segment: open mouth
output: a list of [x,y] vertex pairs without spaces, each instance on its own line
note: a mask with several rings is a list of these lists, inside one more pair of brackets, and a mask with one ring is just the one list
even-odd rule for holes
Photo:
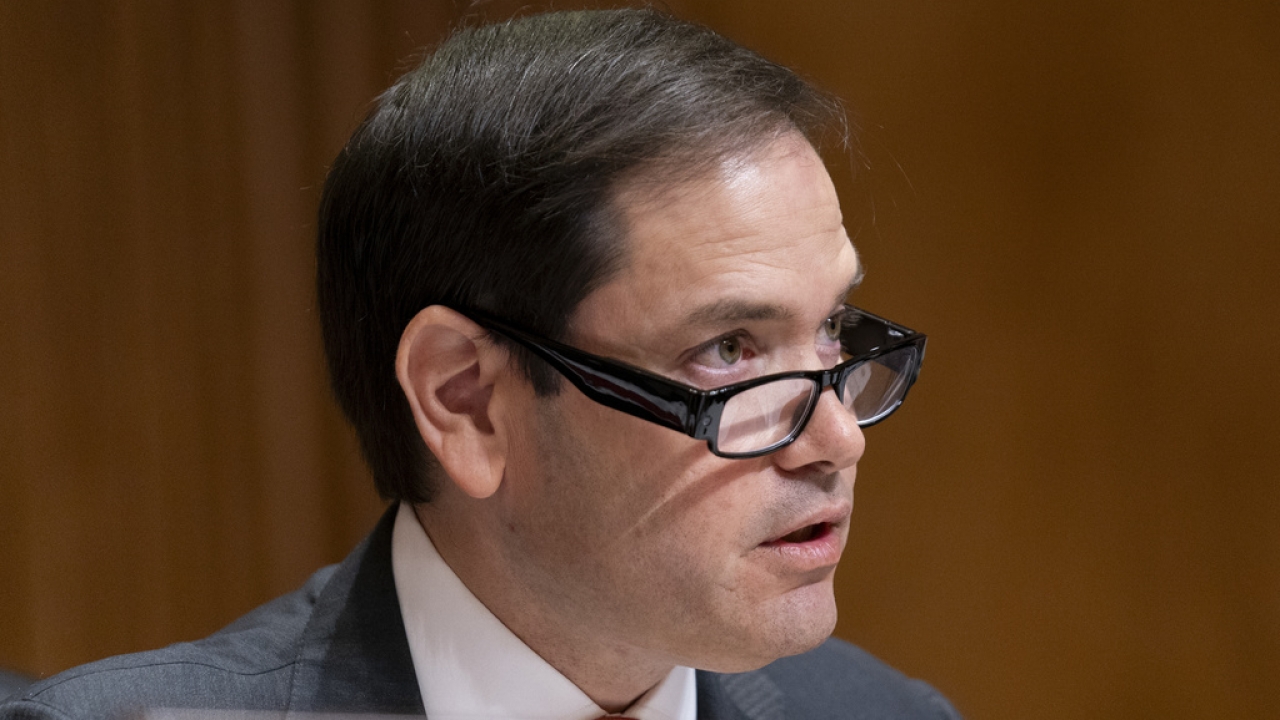
[[830,532],[832,527],[831,523],[825,522],[820,522],[800,528],[766,544],[769,545],[796,544],[809,542],[823,537]]

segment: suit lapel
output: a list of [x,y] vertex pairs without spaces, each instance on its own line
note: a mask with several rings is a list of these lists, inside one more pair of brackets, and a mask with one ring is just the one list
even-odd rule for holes
[[765,674],[758,672],[735,674],[722,674],[698,671],[697,676],[698,720],[783,720],[785,713],[782,692]]
[[391,565],[391,540],[396,507],[393,503],[369,537],[347,557],[317,597],[312,618],[304,632],[294,674],[289,710],[316,712],[348,712],[423,715],[424,711],[401,614]]

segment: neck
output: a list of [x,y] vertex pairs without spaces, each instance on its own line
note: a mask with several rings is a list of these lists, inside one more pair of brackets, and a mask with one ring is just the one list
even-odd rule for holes
[[440,498],[428,505],[415,506],[415,514],[443,560],[481,603],[527,646],[579,688],[603,710],[612,714],[626,709],[668,675],[676,663],[615,640],[608,629],[576,609],[571,598],[548,598],[537,590],[543,587],[555,587],[554,578],[544,582],[524,582],[528,568],[515,568],[489,528],[474,526],[465,519],[474,517],[461,508],[452,508]]

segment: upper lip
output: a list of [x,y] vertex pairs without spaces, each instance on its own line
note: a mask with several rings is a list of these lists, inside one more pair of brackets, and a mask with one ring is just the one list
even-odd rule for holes
[[799,519],[788,523],[781,531],[772,533],[766,543],[778,542],[784,537],[799,530],[818,524],[829,524],[833,526],[840,526],[846,523],[852,512],[852,502],[842,500],[818,508]]

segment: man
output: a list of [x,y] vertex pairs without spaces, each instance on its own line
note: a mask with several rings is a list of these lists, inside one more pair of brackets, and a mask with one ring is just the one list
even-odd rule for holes
[[883,418],[900,404],[923,358],[924,336],[844,305],[863,273],[814,143],[841,121],[838,106],[783,69],[707,31],[646,9],[545,15],[459,33],[384,94],[332,167],[322,202],[317,249],[319,305],[335,394],[357,431],[381,494],[398,502],[348,560],[203,641],[92,664],[37,685],[1,713],[8,717],[99,717],[157,707],[422,714],[435,718],[482,717],[591,719],[614,712],[642,720],[707,718],[956,717],[945,699],[844,643],[827,640],[836,620],[831,580],[848,532],[855,466],[865,447],[861,427]]

